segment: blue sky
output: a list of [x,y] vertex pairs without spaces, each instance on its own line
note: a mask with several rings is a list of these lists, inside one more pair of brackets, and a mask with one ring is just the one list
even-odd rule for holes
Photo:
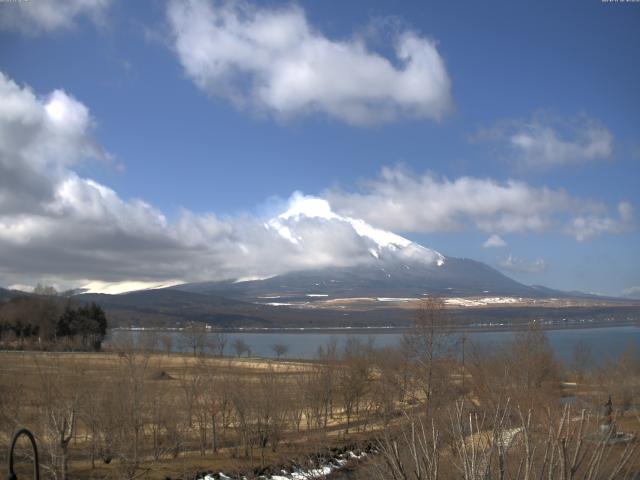
[[[215,230],[252,231],[244,222],[274,216],[294,191],[328,199],[333,209],[403,235],[445,254],[482,260],[524,283],[613,294],[640,286],[640,237],[637,220],[640,176],[640,4],[591,1],[545,2],[256,2],[240,4],[213,2],[132,2],[97,0],[86,3],[36,2],[0,3],[0,66],[9,95],[35,94],[30,102],[45,109],[55,89],[87,109],[88,117],[61,153],[78,159],[35,161],[32,174],[56,172],[55,190],[71,175],[111,188],[132,220],[116,228],[121,247],[103,247],[110,264],[131,264],[123,250],[148,249],[143,240],[170,248],[186,215],[203,229],[202,222],[215,216]],[[66,251],[61,256],[77,266],[72,269],[47,263],[13,261],[0,268],[0,284],[30,284],[40,279],[62,285],[95,281],[194,279],[167,264],[163,274],[126,267],[103,276]],[[135,199],[140,199],[165,221],[171,237],[139,236]],[[29,237],[13,238],[5,235],[5,254],[18,258],[57,255]],[[299,44],[263,48],[263,26],[268,22],[280,33],[305,23]],[[279,61],[294,58],[310,64],[310,81],[295,90]],[[224,253],[217,251],[200,260],[213,262],[197,278],[225,276],[214,262]],[[40,221],[46,214],[6,210],[5,226],[34,215]],[[222,33],[236,39],[223,51],[206,43]],[[327,48],[317,65],[303,55],[319,46]],[[398,57],[398,44],[409,37],[410,60]],[[4,164],[27,160],[6,147]],[[98,147],[87,152],[77,145],[78,134]],[[491,235],[498,236],[504,246],[482,246]],[[342,64],[338,51],[347,45],[351,61]],[[207,16],[224,20],[221,26],[207,25]],[[245,37],[257,43],[247,58]],[[88,219],[74,211],[74,220],[86,227]],[[56,230],[48,233],[52,240],[65,242]],[[90,253],[91,235],[82,244]],[[406,81],[406,89],[389,84]],[[152,263],[167,253],[159,250]],[[4,128],[17,120],[7,117]],[[196,255],[190,242],[188,256]]]

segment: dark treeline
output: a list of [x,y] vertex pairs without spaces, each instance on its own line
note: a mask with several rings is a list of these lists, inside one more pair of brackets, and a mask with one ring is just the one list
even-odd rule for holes
[[0,344],[4,348],[23,348],[99,350],[107,332],[107,319],[104,311],[99,305],[92,303],[85,305],[74,305],[70,299],[50,294],[36,294],[14,297],[5,302],[0,304]]

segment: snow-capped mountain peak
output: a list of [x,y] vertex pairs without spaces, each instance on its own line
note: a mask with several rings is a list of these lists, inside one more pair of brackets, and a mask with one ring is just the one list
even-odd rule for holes
[[294,219],[298,220],[302,217],[312,218],[335,219],[340,219],[344,218],[333,212],[328,201],[324,199],[304,195],[299,192],[295,192],[289,200],[289,208],[284,212],[276,217],[283,220]]
[[320,198],[307,196],[297,192],[290,199],[288,209],[267,222],[266,227],[274,229],[285,239],[297,245],[302,241],[302,237],[296,233],[297,227],[306,220],[313,219],[347,225],[360,237],[366,240],[370,244],[368,251],[373,258],[378,259],[388,253],[392,252],[404,259],[412,261],[419,261],[440,266],[444,264],[446,258],[440,253],[422,246],[394,233],[374,227],[363,220],[341,215],[334,212],[327,200]]

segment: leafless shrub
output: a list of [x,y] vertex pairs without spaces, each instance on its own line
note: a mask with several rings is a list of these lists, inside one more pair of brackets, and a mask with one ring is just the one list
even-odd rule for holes
[[451,423],[446,428],[438,429],[433,421],[428,429],[421,417],[407,416],[402,428],[393,438],[387,433],[379,442],[380,455],[379,470],[381,478],[391,478],[399,480],[432,480],[438,478],[461,478],[465,480],[490,479],[507,479],[525,480],[546,478],[564,480],[579,478],[586,480],[632,478],[632,467],[639,458],[637,444],[627,437],[623,445],[617,445],[615,424],[605,430],[600,426],[598,417],[583,410],[576,418],[568,406],[564,407],[558,416],[549,415],[537,419],[531,410],[524,411],[518,407],[513,407],[509,401],[502,402],[492,411],[481,412],[468,408],[464,401],[459,401],[446,411]]

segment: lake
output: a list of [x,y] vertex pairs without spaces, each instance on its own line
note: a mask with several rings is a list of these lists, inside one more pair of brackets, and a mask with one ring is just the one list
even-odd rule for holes
[[[360,331],[348,332],[308,332],[291,333],[280,331],[276,332],[235,332],[226,334],[228,339],[225,355],[233,355],[231,345],[234,340],[241,339],[249,345],[253,356],[268,357],[276,357],[271,347],[275,344],[285,344],[288,348],[287,358],[314,358],[319,347],[326,345],[335,338],[339,347],[344,345],[348,338],[357,337],[365,341],[371,339],[376,347],[394,346],[399,344],[403,334],[398,332],[368,333]],[[585,328],[548,330],[546,334],[552,347],[560,359],[570,362],[576,344],[581,341],[589,347],[595,364],[616,356],[631,344],[640,349],[640,327],[630,326],[615,327]],[[466,332],[467,348],[473,345],[486,346],[508,342],[513,338],[514,331],[493,331],[481,332]],[[170,335],[173,340],[172,344],[175,351],[189,351],[180,332],[158,332],[158,335]],[[115,330],[111,333],[109,341],[113,341],[126,331]],[[127,331],[137,337],[147,334],[147,331]]]

